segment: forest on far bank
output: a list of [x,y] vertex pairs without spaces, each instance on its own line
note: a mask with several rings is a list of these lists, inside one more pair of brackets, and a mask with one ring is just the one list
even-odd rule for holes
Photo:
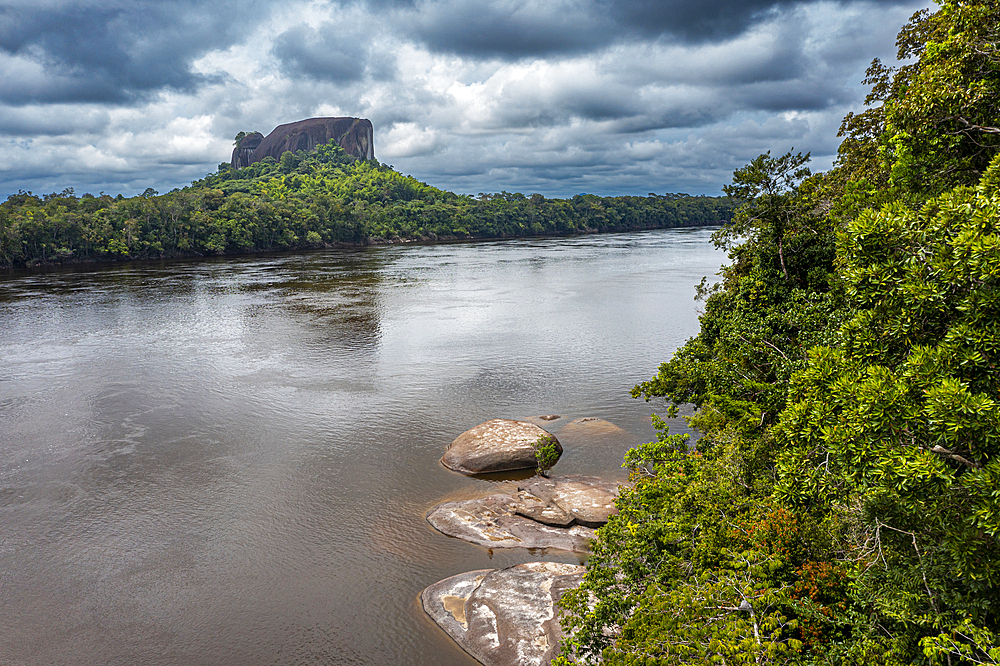
[[22,191],[0,204],[0,268],[67,263],[223,255],[409,241],[491,239],[713,225],[730,220],[733,206],[728,197],[689,196],[685,194],[603,197],[584,193],[565,200],[511,193],[460,195],[427,185],[375,160],[354,159],[333,142],[309,152],[285,153],[279,161],[269,157],[244,169],[233,169],[228,163],[187,187],[161,195],[151,189],[136,197],[77,195],[70,189],[40,197]]
[[830,172],[810,174],[807,153],[763,154],[736,172],[726,192],[741,203],[731,223],[715,234],[716,243],[730,252],[720,285],[701,287],[700,332],[633,390],[633,396],[661,402],[668,413],[681,403],[696,405],[691,424],[704,434],[694,447],[654,416],[660,437],[625,454],[635,487],[624,489],[616,503],[620,512],[599,530],[583,584],[563,597],[567,635],[556,664],[654,665],[947,666],[1000,665],[1000,1],[948,0],[935,12],[921,10],[899,31],[897,68],[874,61],[864,82],[872,87],[864,110],[843,119],[838,159]]

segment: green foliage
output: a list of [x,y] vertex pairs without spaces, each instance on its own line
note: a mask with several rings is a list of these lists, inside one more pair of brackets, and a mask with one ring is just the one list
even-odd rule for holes
[[240,170],[223,163],[217,171],[183,189],[160,196],[151,187],[136,198],[78,197],[70,190],[40,198],[21,191],[0,205],[0,267],[72,261],[100,261],[241,253],[418,240],[521,237],[537,235],[621,231],[716,224],[729,218],[732,206],[726,198],[655,195],[647,197],[604,197],[581,195],[565,200],[506,193],[469,197],[437,189],[375,161],[357,160],[333,142],[310,152],[284,153],[279,161],[270,157]]
[[632,395],[695,404],[693,423],[703,434],[693,450],[657,417],[658,438],[625,454],[635,486],[620,493],[618,513],[600,530],[583,584],[562,598],[567,637],[558,664],[662,664],[943,665],[1000,664],[1000,317],[1000,158],[998,153],[997,5],[985,2],[950,2],[937,13],[920,12],[900,33],[900,55],[919,59],[892,71],[875,62],[867,80],[882,105],[845,120],[839,165],[830,173],[811,177],[801,170],[807,156],[764,154],[736,173],[727,193],[740,201],[733,223],[716,236],[732,258],[717,287],[698,290],[705,302],[700,331]]
[[916,60],[894,69],[874,60],[864,81],[873,87],[865,103],[873,106],[861,114],[848,114],[841,129],[840,162],[851,178],[894,190],[897,196],[940,194],[957,185],[976,184],[1000,146],[1000,135],[997,128],[1000,108],[1000,5],[995,0],[943,2],[940,11],[932,13],[927,10],[916,12],[897,38],[899,60]]
[[623,466],[628,468],[634,473],[644,473],[650,476],[655,476],[658,467],[669,463],[684,455],[688,452],[688,441],[690,436],[686,434],[668,434],[668,426],[662,418],[654,414],[652,418],[652,422],[657,431],[657,441],[631,448],[625,454]]
[[785,234],[793,227],[795,217],[803,213],[797,186],[811,174],[805,165],[809,159],[809,155],[787,153],[779,158],[771,158],[769,152],[759,156],[746,166],[734,172],[733,183],[724,187],[725,193],[740,204],[732,223],[726,226],[717,238],[728,246],[752,231],[761,242],[777,247],[781,270],[786,280],[790,278],[784,255]]
[[779,456],[775,496],[791,506],[821,508],[847,526],[843,544],[856,560],[854,592],[882,616],[882,626],[893,627],[898,651],[915,650],[919,643],[928,658],[962,651],[957,645],[986,654],[968,642],[949,647],[947,636],[993,635],[1000,624],[1000,570],[1000,406],[1000,234],[1000,163],[991,166],[979,188],[960,188],[929,201],[919,212],[896,204],[865,213],[847,227],[840,240],[841,273],[855,314],[841,327],[838,347],[818,347],[811,352],[809,366],[792,381],[792,400],[775,432],[785,451]]
[[556,439],[550,435],[543,435],[536,440],[533,444],[537,466],[537,473],[543,476],[547,476],[548,471],[553,467],[560,457],[560,452],[556,445]]

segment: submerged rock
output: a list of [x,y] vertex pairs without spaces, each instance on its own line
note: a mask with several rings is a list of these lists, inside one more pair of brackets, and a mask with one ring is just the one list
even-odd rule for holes
[[450,444],[441,460],[442,464],[455,471],[469,475],[534,468],[537,464],[534,445],[541,437],[550,437],[561,456],[562,448],[554,436],[535,424],[507,419],[494,419],[477,426],[461,434]]
[[579,585],[585,570],[583,566],[549,562],[533,562],[495,570],[477,570],[451,577],[428,587],[421,594],[421,603],[426,613],[468,653],[487,666],[540,666],[550,663],[557,651],[562,634],[555,605],[565,591]]
[[[528,503],[520,496],[501,493],[470,500],[445,502],[434,507],[427,515],[428,522],[440,532],[488,548],[509,548],[554,549],[584,553],[589,552],[594,533],[592,529],[578,525],[558,527],[542,523],[519,513],[534,509],[525,509]],[[543,500],[532,498],[536,505]]]
[[592,443],[599,443],[606,446],[619,446],[627,448],[640,443],[640,439],[635,435],[604,419],[597,417],[583,417],[568,422],[558,430],[560,438],[571,443],[575,440]]

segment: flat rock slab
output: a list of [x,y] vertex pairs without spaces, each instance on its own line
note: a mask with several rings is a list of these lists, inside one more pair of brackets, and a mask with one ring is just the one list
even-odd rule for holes
[[556,654],[562,634],[555,605],[565,591],[579,585],[585,570],[583,566],[549,562],[532,562],[501,569],[472,571],[448,578],[426,588],[421,594],[421,603],[426,613],[468,653],[487,666],[540,666],[549,664]]
[[526,491],[519,491],[515,497],[514,510],[516,514],[550,526],[559,527],[567,527],[575,522],[574,516],[555,505]]
[[618,493],[618,484],[595,477],[576,475],[567,475],[549,478],[535,477],[519,484],[518,489],[540,499],[546,505],[556,507],[574,518],[576,523],[591,527],[598,527],[606,523],[610,515],[617,511],[614,501]]
[[441,461],[444,466],[461,473],[470,475],[535,468],[537,464],[534,445],[542,437],[551,438],[560,456],[563,450],[556,438],[539,426],[526,422],[507,419],[493,419],[477,426],[459,435],[448,447]]
[[[579,525],[560,527],[544,524],[523,515],[518,515],[519,509],[525,506],[525,500],[520,496],[500,493],[477,499],[440,503],[428,513],[427,520],[434,528],[443,533],[488,548],[523,548],[554,549],[583,553],[589,552],[594,533],[592,529]],[[540,503],[539,498],[533,498],[533,503]]]

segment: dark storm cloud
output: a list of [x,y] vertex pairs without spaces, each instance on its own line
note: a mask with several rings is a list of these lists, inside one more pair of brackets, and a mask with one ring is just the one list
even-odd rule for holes
[[19,57],[40,68],[42,72],[7,72],[0,94],[0,100],[14,104],[38,102],[127,102],[152,91],[166,88],[189,92],[206,79],[191,71],[191,62],[211,49],[227,47],[241,36],[240,27],[249,23],[257,4],[225,0],[202,2],[195,0],[157,1],[139,1],[103,4],[99,7],[84,4],[5,6],[0,10],[0,52]]
[[603,134],[634,134],[663,129],[694,128],[715,122],[731,112],[731,105],[719,103],[704,93],[690,94],[678,94],[672,99],[668,98],[659,103],[644,100],[624,87],[610,84],[582,90],[572,90],[561,93],[553,99],[543,101],[532,95],[519,96],[515,91],[511,93],[509,103],[502,105],[495,114],[495,126],[510,129],[560,127],[577,121],[599,123]]
[[731,106],[720,104],[707,104],[700,107],[688,107],[680,106],[664,110],[658,113],[649,113],[618,119],[610,125],[609,132],[617,134],[641,134],[653,131],[667,129],[692,129],[708,125],[728,116],[731,112]]
[[420,3],[414,12],[403,12],[400,27],[433,50],[477,58],[519,58],[578,53],[608,44],[613,36],[600,21],[593,20],[590,3],[585,0],[568,2],[532,3],[483,3],[470,0],[444,0]]
[[[813,2],[798,0],[695,0],[597,0],[604,12],[618,24],[639,34],[655,36],[667,35],[691,42],[715,41],[735,37],[757,24],[789,9]],[[904,5],[904,0],[874,0],[871,4],[893,6]]]
[[627,95],[610,94],[608,89],[569,90],[560,92],[547,99],[541,99],[535,90],[521,91],[514,87],[504,90],[504,103],[498,105],[493,114],[492,126],[497,129],[543,128],[561,126],[575,119],[590,121],[605,121],[634,116],[642,111]]
[[805,79],[796,86],[781,85],[782,83],[768,82],[737,87],[730,91],[731,98],[740,103],[741,107],[769,112],[800,111],[819,111],[845,103],[849,98],[849,91],[842,85],[835,85],[828,81]]
[[775,13],[780,6],[793,4],[789,2],[776,3],[772,0],[599,0],[601,6],[610,18],[622,26],[644,35],[669,35],[693,42],[709,41],[730,38],[740,34],[756,23]]
[[[485,4],[474,0],[426,0],[415,4],[391,3],[395,7],[408,7],[400,15],[399,29],[435,51],[477,58],[500,58],[514,60],[526,58],[579,53],[601,48],[614,42],[662,38],[692,44],[712,43],[731,39],[764,22],[789,13],[797,7],[820,2],[816,0],[569,0],[550,3],[515,0]],[[907,0],[873,0],[868,4],[890,6],[906,4]]]
[[390,58],[372,50],[366,24],[356,26],[328,22],[316,29],[306,26],[296,26],[279,35],[275,40],[273,53],[280,61],[284,70],[291,75],[336,83],[343,83],[361,80],[367,75],[385,81],[394,78],[394,64]]

